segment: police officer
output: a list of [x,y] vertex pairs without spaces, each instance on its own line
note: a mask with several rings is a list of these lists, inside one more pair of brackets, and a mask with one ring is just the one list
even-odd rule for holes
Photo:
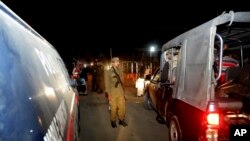
[[98,60],[96,59],[95,58],[94,64],[92,70],[92,91],[95,92],[98,90],[97,75],[98,64]]
[[122,80],[121,81],[122,76],[121,72],[118,67],[119,65],[119,59],[118,57],[114,57],[111,61],[111,68],[105,72],[105,85],[106,93],[108,94],[108,98],[110,106],[110,115],[111,125],[113,128],[117,127],[116,124],[116,118],[117,114],[119,119],[119,124],[125,127],[125,126],[129,125],[125,122],[125,98]]

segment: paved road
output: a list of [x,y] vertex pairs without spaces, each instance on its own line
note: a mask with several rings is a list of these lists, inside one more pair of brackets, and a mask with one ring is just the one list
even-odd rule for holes
[[168,129],[166,125],[160,124],[155,120],[156,114],[154,111],[148,111],[143,108],[143,97],[137,97],[136,95],[135,88],[127,87],[125,93],[127,98],[126,105],[126,120],[129,126],[125,127],[119,126],[116,128],[112,128],[110,124],[109,114],[107,101],[104,94],[91,93],[86,96],[80,96],[81,128],[81,141],[168,141]]

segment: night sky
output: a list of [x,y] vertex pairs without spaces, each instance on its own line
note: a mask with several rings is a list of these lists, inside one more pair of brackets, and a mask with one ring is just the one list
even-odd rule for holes
[[131,2],[118,0],[116,1],[80,1],[38,0],[26,1],[28,0],[1,0],[11,9],[54,46],[65,61],[67,61],[75,57],[81,57],[90,58],[100,56],[100,55],[109,56],[110,48],[112,48],[112,54],[118,56],[126,54],[129,55],[133,52],[140,50],[147,50],[150,44],[156,44],[160,50],[162,45],[172,38],[219,15],[224,11],[249,11],[250,8],[248,3],[238,0],[233,3],[228,0],[218,2],[219,0],[202,1],[198,3],[197,2],[187,1],[184,3],[180,1],[171,1],[160,2],[155,0],[151,1]]

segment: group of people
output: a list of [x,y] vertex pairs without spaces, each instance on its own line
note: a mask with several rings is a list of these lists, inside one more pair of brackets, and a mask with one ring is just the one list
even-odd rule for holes
[[76,85],[77,89],[80,94],[87,94],[87,80],[88,82],[87,73],[87,69],[83,67],[83,63],[82,61],[78,61],[74,64],[74,68],[73,69],[71,78],[73,79]]
[[84,94],[87,94],[87,88],[88,74],[91,74],[92,78],[89,80],[91,80],[91,84],[92,88],[91,91],[93,92],[102,93],[104,89],[104,69],[100,62],[99,63],[97,59],[96,58],[92,67],[87,67],[83,65],[83,61],[79,60],[78,60],[74,63],[74,67],[72,71],[72,75],[71,76],[74,81],[75,79],[75,81],[79,88],[79,93],[81,93],[83,92],[80,87],[81,85],[85,85],[86,89],[85,88]]
[[[105,88],[104,90],[107,97],[110,108],[110,118],[111,126],[114,128],[118,127],[117,126],[117,120],[118,118],[119,124],[125,127],[128,125],[125,120],[125,115],[126,111],[125,104],[125,95],[123,83],[123,75],[121,71],[119,66],[120,62],[118,57],[113,57],[111,60],[111,65],[110,69],[106,70],[103,72]],[[239,61],[238,61],[231,56],[233,54],[230,54],[227,50],[228,46],[226,45],[225,45],[223,50],[224,54],[222,64],[222,70],[221,77],[219,81],[220,85],[221,84],[225,83],[225,72],[227,68],[240,66],[239,65]],[[76,79],[81,78],[81,73],[86,82],[87,80],[86,73],[83,73],[83,68],[81,67],[81,63],[77,63],[72,73],[72,77]],[[101,78],[96,75],[98,70],[98,64],[94,64],[96,65],[93,68],[93,82],[94,84],[92,88],[94,91],[98,91],[98,86],[95,85],[100,81],[104,81],[97,78]],[[165,56],[166,62],[168,62],[172,59],[171,55],[168,51]],[[218,58],[215,58],[215,65],[217,69],[218,67]],[[169,63],[165,63],[169,65],[164,66],[165,69],[165,67],[169,69],[170,65]],[[168,72],[164,78],[169,78],[169,74]],[[176,64],[176,62],[173,63],[173,68],[175,68]]]
[[[111,65],[110,69],[104,71],[100,64],[96,61],[92,69],[92,91],[98,92],[99,93],[103,91],[104,89],[106,96],[107,94],[108,103],[110,107],[110,118],[111,126],[114,128],[118,127],[117,126],[116,122],[118,118],[119,122],[118,123],[124,127],[128,125],[125,120],[125,95],[123,83],[123,75],[121,70],[119,66],[120,66],[120,62],[118,57],[113,57],[111,60]],[[72,74],[72,79],[76,80],[77,82],[83,78],[87,81],[87,73],[85,70],[81,61],[78,61],[73,69]],[[103,84],[105,88],[102,88],[102,83]],[[81,91],[81,88],[77,90]]]

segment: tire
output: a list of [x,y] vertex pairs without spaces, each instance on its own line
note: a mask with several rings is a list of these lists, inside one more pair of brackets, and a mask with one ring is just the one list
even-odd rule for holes
[[182,141],[182,134],[179,122],[178,123],[178,118],[176,116],[172,116],[170,120],[169,127],[169,141]]
[[153,110],[153,108],[151,104],[151,98],[150,100],[149,95],[146,91],[144,95],[144,108],[148,110]]

